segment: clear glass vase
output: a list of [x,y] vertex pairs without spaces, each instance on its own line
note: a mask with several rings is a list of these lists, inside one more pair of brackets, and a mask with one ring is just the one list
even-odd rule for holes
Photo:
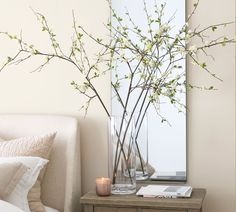
[[110,122],[110,128],[109,151],[109,174],[112,181],[112,185],[111,192],[113,194],[131,194],[136,192],[136,158],[134,142],[135,136],[135,131],[133,118],[129,116],[112,116]]

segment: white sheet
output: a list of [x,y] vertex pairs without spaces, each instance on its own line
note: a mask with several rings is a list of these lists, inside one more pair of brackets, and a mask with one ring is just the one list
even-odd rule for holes
[[59,212],[59,211],[50,207],[46,206],[44,206],[46,212]]
[[[24,211],[17,207],[5,201],[1,200],[0,201],[0,212],[24,212]],[[59,211],[50,207],[46,206],[44,206],[46,212],[59,212]]]
[[[23,211],[17,207],[5,201],[1,200],[0,201],[0,211],[3,212],[25,212]],[[50,211],[53,212],[57,212],[55,211]]]

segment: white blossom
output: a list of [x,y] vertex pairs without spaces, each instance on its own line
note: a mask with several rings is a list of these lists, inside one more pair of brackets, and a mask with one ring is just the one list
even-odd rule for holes
[[193,45],[189,47],[188,51],[193,55],[195,55],[197,51],[197,46],[195,45]]

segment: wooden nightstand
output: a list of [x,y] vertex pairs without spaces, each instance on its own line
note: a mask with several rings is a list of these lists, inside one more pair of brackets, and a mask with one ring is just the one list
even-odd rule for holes
[[180,198],[174,199],[162,198],[148,198],[138,197],[135,195],[113,195],[106,197],[100,197],[95,194],[95,192],[90,192],[84,195],[81,199],[81,203],[84,209],[84,212],[202,212],[202,204],[206,193],[206,189],[193,189],[193,192],[191,198]]

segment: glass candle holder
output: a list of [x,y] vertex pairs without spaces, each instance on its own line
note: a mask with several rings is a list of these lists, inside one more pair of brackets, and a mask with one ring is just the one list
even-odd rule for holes
[[96,192],[98,196],[109,196],[111,192],[111,182],[110,178],[100,177],[102,178],[97,178],[96,181]]

